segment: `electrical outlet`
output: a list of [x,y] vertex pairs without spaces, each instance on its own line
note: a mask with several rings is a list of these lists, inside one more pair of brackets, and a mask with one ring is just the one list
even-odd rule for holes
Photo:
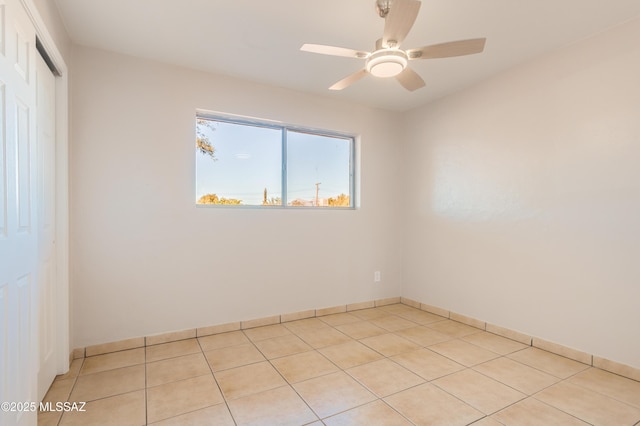
[[381,282],[381,275],[380,271],[375,271],[374,274],[374,282]]

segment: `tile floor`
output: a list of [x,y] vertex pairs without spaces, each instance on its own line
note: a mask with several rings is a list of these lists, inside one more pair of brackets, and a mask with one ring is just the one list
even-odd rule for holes
[[75,360],[68,374],[57,377],[44,401],[86,401],[86,412],[40,413],[38,425],[307,425],[528,425],[640,425],[640,383],[456,322],[400,304],[386,306],[185,340]]

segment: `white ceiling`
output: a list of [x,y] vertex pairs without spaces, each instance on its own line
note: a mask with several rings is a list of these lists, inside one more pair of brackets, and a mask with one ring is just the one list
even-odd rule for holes
[[369,76],[340,92],[326,90],[333,83],[363,67],[363,60],[314,54],[298,51],[303,43],[325,44],[372,51],[376,39],[381,38],[384,22],[375,11],[374,0],[55,0],[70,36],[75,43],[249,80],[394,110],[405,110],[424,104],[473,84],[503,70],[582,39],[640,15],[640,0],[424,0],[414,27],[402,45],[404,49],[460,39],[487,37],[485,53],[458,58],[412,61],[411,66],[426,80],[426,87],[413,92],[406,91],[393,79],[379,79]]

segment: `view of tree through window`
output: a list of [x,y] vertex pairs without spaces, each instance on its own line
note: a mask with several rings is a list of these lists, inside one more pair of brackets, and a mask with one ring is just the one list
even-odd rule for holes
[[314,131],[267,124],[198,116],[196,122],[196,204],[298,207],[353,207],[353,138],[349,136],[327,134]]

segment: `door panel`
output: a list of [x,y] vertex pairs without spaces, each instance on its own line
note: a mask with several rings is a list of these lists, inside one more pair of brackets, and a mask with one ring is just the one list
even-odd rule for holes
[[[38,166],[37,161],[35,115],[36,104],[35,77],[35,31],[19,0],[0,0],[0,85],[3,89],[0,123],[3,127],[1,147],[2,177],[0,182],[3,213],[0,217],[3,229],[0,233],[0,333],[0,379],[2,383],[0,401],[16,402],[21,401],[37,401],[37,374],[38,368],[37,337],[38,253],[36,181]],[[0,425],[19,425],[36,424],[36,412],[0,412]]]
[[[6,171],[6,152],[7,150],[5,134],[5,85],[0,81],[0,238],[7,238],[7,197],[8,193]],[[0,13],[0,20],[2,20],[2,13]]]
[[[32,346],[31,325],[31,313],[32,285],[33,273],[28,273],[18,278],[17,283],[17,305],[18,309],[17,316],[17,343],[14,349],[15,353],[16,369],[18,373],[17,394],[29,398],[33,395],[32,388],[32,380],[30,380],[30,367],[33,367],[32,357],[30,355],[30,350]],[[30,401],[33,399],[26,399],[23,401]]]
[[31,151],[30,119],[31,111],[27,104],[18,98],[16,101],[16,128],[17,154],[17,188],[18,232],[25,233],[30,233],[32,216],[31,206],[32,186],[30,169]]
[[[0,375],[3,378],[0,383],[0,402],[7,401],[6,396],[9,393],[7,388],[9,384],[7,378],[9,378],[9,360],[10,356],[9,352],[8,329],[7,325],[9,321],[8,290],[9,290],[8,282],[0,282],[0,325],[2,325],[0,328]],[[0,419],[2,419],[4,414],[0,413]]]
[[38,284],[39,350],[38,401],[42,400],[55,377],[57,370],[55,351],[55,344],[57,325],[56,311],[55,260],[55,207],[54,203],[55,185],[55,78],[41,56],[37,55],[36,61],[37,123],[38,179],[37,185],[38,243]]

